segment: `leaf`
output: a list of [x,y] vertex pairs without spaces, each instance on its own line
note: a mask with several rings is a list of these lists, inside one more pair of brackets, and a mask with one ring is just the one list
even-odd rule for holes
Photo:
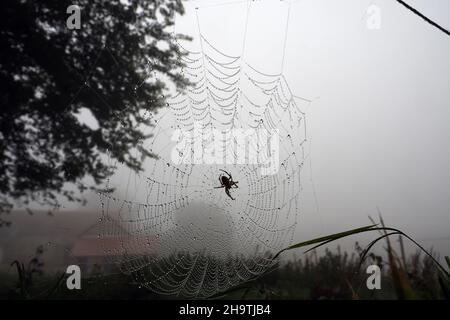
[[308,250],[309,251],[324,245],[328,243],[336,240],[342,238],[356,234],[375,230],[376,225],[370,225],[368,226],[362,227],[334,234],[329,235],[298,243],[290,246],[278,252],[273,258],[274,261],[281,253],[286,251],[294,249],[303,247],[314,244],[318,244],[318,245]]
[[360,262],[359,266],[360,268],[365,259],[367,255],[370,250],[376,243],[384,238],[388,237],[392,235],[399,234],[398,232],[392,232],[390,233],[386,233],[372,241],[364,250],[361,254],[360,257]]

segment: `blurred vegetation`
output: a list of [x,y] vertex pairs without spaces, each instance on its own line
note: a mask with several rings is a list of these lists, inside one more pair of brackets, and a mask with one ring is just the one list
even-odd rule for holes
[[[431,256],[418,251],[408,257],[402,255],[398,256],[391,247],[391,253],[402,263],[395,266],[396,273],[393,272],[388,252],[387,259],[374,253],[370,253],[364,263],[360,266],[360,257],[363,249],[357,242],[353,252],[342,251],[339,247],[335,250],[325,249],[324,253],[319,255],[316,250],[286,262],[279,262],[277,267],[259,278],[231,290],[227,293],[215,298],[238,299],[409,299],[449,299],[445,292],[446,286],[440,283],[440,273]],[[67,290],[66,285],[66,273],[47,274],[41,270],[44,264],[40,259],[39,247],[35,256],[26,266],[14,261],[18,273],[0,273],[0,299],[164,299],[177,298],[156,294],[142,287],[130,277],[120,273],[108,274],[103,273],[100,267],[88,278],[82,278],[82,290]],[[377,264],[381,270],[381,290],[369,290],[366,286],[366,267],[371,264]],[[396,276],[403,273],[411,291],[408,297],[399,290]],[[431,249],[429,254],[434,255]]]
[[[288,262],[257,280],[254,286],[240,296],[248,299],[257,298],[282,299],[394,299],[403,298],[396,293],[395,286],[395,280],[392,276],[392,271],[388,261],[383,260],[382,256],[371,253],[365,264],[360,267],[360,254],[362,249],[357,242],[353,253],[343,252],[338,248],[335,252],[325,248],[325,253],[319,256],[313,251],[298,259]],[[407,277],[417,299],[444,299],[445,297],[439,284],[439,273],[431,258],[418,251],[408,258],[406,267]],[[366,267],[371,264],[377,264],[381,270],[381,290],[367,290],[366,281],[369,275],[365,273]],[[238,298],[240,294],[235,292],[234,297]]]
[[[261,276],[210,297],[212,299],[351,299],[450,299],[450,293],[450,257],[445,257],[446,266],[442,265],[432,249],[426,250],[416,241],[400,230],[386,226],[380,214],[378,225],[371,217],[371,225],[321,237],[294,244],[280,251],[273,258],[274,266]],[[47,275],[43,272],[44,263],[42,259],[43,249],[39,245],[34,256],[27,264],[17,261],[11,262],[11,267],[16,266],[17,274],[0,274],[0,299],[163,299],[180,298],[156,294],[140,286],[141,279],[150,280],[152,275],[141,277],[135,275],[134,279],[119,272],[111,271],[111,265],[94,265],[88,277],[82,277],[82,290],[68,290],[65,279],[69,276],[63,272],[59,274]],[[324,246],[328,244],[349,236],[367,232],[378,232],[379,236],[363,248],[357,241],[352,252],[342,251],[339,246],[334,252]],[[367,279],[373,274],[366,272],[368,265],[377,265],[380,270],[381,288],[370,290],[367,285]],[[285,261],[279,259],[280,254],[286,251],[303,247],[309,247],[301,258],[296,258]],[[408,257],[405,255],[404,237],[416,245],[417,251]],[[382,240],[386,243],[384,254],[376,254],[372,248]],[[393,236],[398,237],[398,246],[392,243]],[[217,260],[218,258],[200,255],[200,258]],[[326,249],[322,255],[316,251],[321,247]],[[228,259],[237,257],[226,257],[224,263]]]

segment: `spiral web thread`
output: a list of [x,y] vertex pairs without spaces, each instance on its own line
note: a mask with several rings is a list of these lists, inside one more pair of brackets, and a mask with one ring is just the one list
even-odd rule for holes
[[[179,44],[180,50],[187,55],[181,58],[186,66],[180,71],[191,83],[186,89],[167,98],[167,108],[145,114],[153,120],[152,137],[143,143],[157,158],[145,160],[145,172],[137,173],[117,164],[117,173],[107,184],[117,190],[112,194],[100,194],[102,222],[100,239],[106,256],[125,273],[133,276],[137,282],[157,293],[193,298],[207,297],[254,278],[271,269],[277,263],[272,258],[280,250],[291,244],[299,212],[301,185],[301,171],[305,158],[304,146],[306,139],[305,116],[290,90],[283,74],[264,74],[245,62],[241,57],[226,55],[201,36],[201,51],[188,51]],[[212,146],[220,145],[229,159],[237,160],[236,149],[231,147],[238,142],[230,133],[233,129],[254,129],[269,138],[275,128],[279,130],[279,171],[272,175],[261,175],[261,165],[252,163],[236,164],[232,162],[213,164],[174,163],[170,157],[175,151],[182,160],[193,155],[191,145],[178,143],[172,139],[174,131],[193,132],[195,125],[201,123],[203,134],[192,137],[206,150]],[[229,190],[235,200],[230,199],[220,187],[220,169],[230,172],[239,187]],[[220,130],[223,134],[221,141],[217,141],[211,130]],[[260,145],[250,145],[254,152],[259,152]],[[156,77],[156,73],[149,71],[149,77]]]

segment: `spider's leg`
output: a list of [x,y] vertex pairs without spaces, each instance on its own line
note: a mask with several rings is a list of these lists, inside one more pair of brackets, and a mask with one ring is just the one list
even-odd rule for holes
[[230,180],[232,180],[232,178],[231,174],[224,170],[220,169],[219,170],[225,173],[229,176]]
[[233,200],[235,200],[231,195],[228,188],[225,188],[225,191],[228,196]]
[[216,188],[223,188],[225,186],[219,186],[217,187],[213,187]]

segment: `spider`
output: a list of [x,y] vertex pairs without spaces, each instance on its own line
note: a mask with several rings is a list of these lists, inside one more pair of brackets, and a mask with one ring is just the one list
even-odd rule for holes
[[225,173],[228,177],[223,174],[220,174],[219,177],[219,181],[221,184],[221,186],[214,188],[225,188],[225,193],[233,200],[235,200],[231,195],[229,191],[233,186],[236,188],[238,188],[238,184],[237,186],[238,181],[233,181],[231,174],[230,174],[224,170],[220,169],[219,170]]

